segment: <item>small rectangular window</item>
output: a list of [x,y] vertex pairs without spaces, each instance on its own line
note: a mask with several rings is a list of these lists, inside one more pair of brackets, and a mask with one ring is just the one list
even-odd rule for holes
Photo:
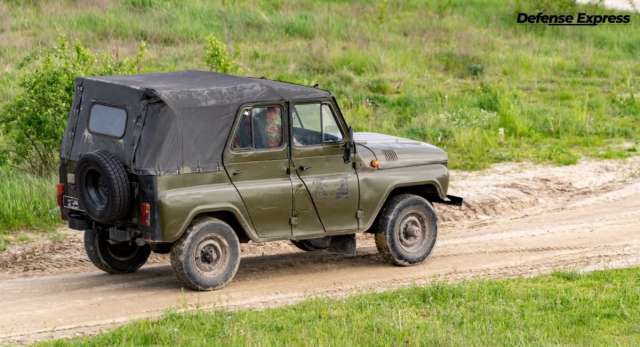
[[99,104],[94,104],[91,108],[89,119],[89,130],[94,133],[105,135],[118,138],[122,137],[124,135],[126,128],[127,114],[125,109]]

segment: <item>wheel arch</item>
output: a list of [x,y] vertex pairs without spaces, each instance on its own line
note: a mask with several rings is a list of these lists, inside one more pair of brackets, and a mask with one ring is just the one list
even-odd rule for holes
[[419,196],[425,199],[431,203],[442,200],[444,195],[438,183],[434,181],[427,182],[424,182],[413,184],[395,186],[389,189],[385,196],[378,205],[375,212],[375,218],[372,219],[369,225],[364,228],[365,232],[369,233],[373,233],[376,231],[371,229],[376,225],[382,211],[382,209],[389,200],[395,196],[402,194],[411,194]]
[[192,212],[186,220],[179,233],[176,233],[174,242],[181,237],[186,232],[187,228],[197,220],[204,217],[211,217],[219,219],[230,225],[236,233],[241,243],[245,243],[250,240],[257,241],[259,239],[255,232],[246,219],[242,217],[239,211],[230,206],[224,207],[205,207]]

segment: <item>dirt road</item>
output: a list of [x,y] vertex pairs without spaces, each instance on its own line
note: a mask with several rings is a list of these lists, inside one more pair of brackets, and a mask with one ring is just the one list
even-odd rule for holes
[[159,316],[168,309],[265,307],[291,303],[312,296],[341,296],[359,291],[379,290],[438,280],[457,280],[481,277],[507,277],[536,274],[561,269],[589,270],[640,264],[640,157],[625,161],[585,162],[575,166],[553,168],[520,164],[501,165],[481,173],[457,173],[453,191],[466,197],[469,204],[460,209],[447,207],[439,208],[442,219],[440,237],[433,254],[425,264],[404,268],[385,265],[376,254],[371,237],[361,236],[357,256],[349,257],[325,253],[301,253],[285,243],[246,246],[238,275],[230,286],[220,291],[201,293],[182,291],[165,259],[160,257],[136,274],[117,276],[96,272],[85,261],[76,235],[61,243],[19,247],[0,257],[0,341],[26,342],[44,338],[76,335],[102,330],[132,319]]

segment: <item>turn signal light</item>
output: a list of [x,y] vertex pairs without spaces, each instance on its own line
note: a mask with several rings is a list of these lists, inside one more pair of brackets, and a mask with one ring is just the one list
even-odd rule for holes
[[371,161],[370,164],[371,167],[377,169],[380,167],[380,163],[379,161],[374,159],[374,160]]
[[150,204],[146,202],[144,202],[140,204],[140,224],[144,226],[150,226],[151,222],[151,217],[150,213],[151,211]]
[[58,207],[62,207],[63,203],[64,190],[65,190],[64,184],[60,183],[56,184],[56,199]]

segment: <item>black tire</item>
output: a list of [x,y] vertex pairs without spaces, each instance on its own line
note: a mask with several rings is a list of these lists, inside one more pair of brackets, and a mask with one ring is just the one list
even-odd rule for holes
[[126,170],[120,161],[110,153],[102,150],[88,153],[81,157],[75,171],[76,179],[81,206],[85,209],[88,215],[94,220],[106,224],[125,218],[129,212],[131,204],[131,189]]
[[141,266],[145,264],[151,252],[149,245],[139,246],[134,242],[127,242],[112,244],[108,242],[108,233],[105,231],[101,232],[93,230],[86,230],[84,234],[84,246],[88,257],[96,267],[108,273],[113,274],[131,273],[137,271]]
[[422,197],[411,194],[401,194],[390,198],[385,205],[377,221],[375,239],[376,245],[379,252],[387,261],[400,266],[410,266],[424,261],[431,252],[437,239],[437,216],[430,203]]
[[304,251],[308,251],[309,252],[314,251],[325,250],[329,248],[331,241],[331,237],[326,237],[322,238],[303,240],[291,240],[291,243],[298,248]]
[[232,280],[238,269],[240,261],[240,242],[233,228],[226,223],[218,219],[210,217],[204,217],[194,222],[185,233],[173,246],[171,252],[171,264],[179,280],[190,289],[204,291],[222,288]]

